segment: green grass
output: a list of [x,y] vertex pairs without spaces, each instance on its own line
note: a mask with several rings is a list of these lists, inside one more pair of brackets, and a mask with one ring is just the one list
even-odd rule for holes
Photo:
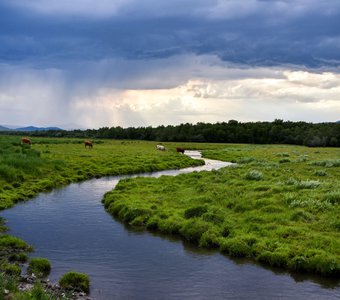
[[201,165],[201,161],[191,159],[186,156],[180,155],[175,151],[176,144],[166,143],[164,144],[169,151],[159,151],[155,149],[156,142],[132,141],[95,140],[93,149],[85,149],[82,139],[32,138],[33,146],[20,145],[20,137],[6,136],[0,136],[0,210],[11,207],[14,203],[32,198],[40,192],[50,190],[58,186],[91,178],[114,175],[149,172],[167,169],[176,169],[194,165]]
[[74,272],[74,270],[63,275],[59,281],[60,286],[67,289],[79,289],[88,294],[89,293],[90,283],[89,278],[86,274]]
[[[204,155],[209,158],[235,162],[236,165],[216,171],[185,174],[174,177],[164,176],[157,178],[140,178],[126,179],[120,182],[115,189],[104,196],[103,202],[107,211],[119,219],[132,225],[171,234],[175,234],[198,246],[218,248],[222,252],[235,257],[246,257],[265,264],[290,270],[319,274],[323,276],[340,276],[340,270],[340,178],[340,167],[337,162],[340,155],[340,148],[310,148],[294,146],[272,145],[225,145],[221,149],[204,151]],[[283,164],[282,157],[290,157]],[[328,176],[323,175],[326,167]]]
[[30,274],[34,273],[37,277],[45,277],[50,274],[51,269],[51,265],[48,259],[44,258],[32,258],[29,263],[28,268],[28,273]]

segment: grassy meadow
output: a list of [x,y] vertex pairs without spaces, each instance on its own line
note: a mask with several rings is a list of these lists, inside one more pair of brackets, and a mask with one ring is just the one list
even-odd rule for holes
[[82,181],[90,178],[115,175],[148,172],[166,169],[175,169],[202,164],[202,161],[193,160],[185,156],[179,155],[175,152],[175,144],[165,144],[169,151],[159,151],[155,149],[156,142],[130,141],[96,140],[92,149],[85,149],[83,139],[32,138],[33,146],[21,145],[19,137],[5,136],[0,136],[0,210],[11,207],[14,203],[31,198],[40,192],[73,182]]
[[233,166],[210,172],[196,172],[189,174],[183,174],[175,177],[165,176],[158,178],[136,178],[122,180],[113,191],[108,192],[104,197],[103,202],[108,212],[120,220],[129,224],[174,235],[178,235],[187,241],[202,247],[215,248],[233,257],[246,257],[267,265],[291,270],[318,274],[324,276],[340,277],[340,148],[310,148],[299,146],[269,145],[218,145],[218,149],[203,150],[204,157],[221,160],[235,162]]

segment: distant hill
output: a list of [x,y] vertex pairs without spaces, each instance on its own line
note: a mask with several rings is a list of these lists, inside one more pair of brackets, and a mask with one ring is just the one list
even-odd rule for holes
[[23,127],[14,129],[12,130],[19,131],[39,131],[56,130],[62,130],[61,128],[55,127],[40,127],[30,126],[26,126],[28,127]]
[[0,131],[7,131],[12,130],[8,128],[0,125]]
[[7,127],[0,125],[0,131],[24,131],[28,132],[33,131],[39,131],[56,130],[64,130],[58,127],[34,127],[36,126],[19,127],[9,126]]

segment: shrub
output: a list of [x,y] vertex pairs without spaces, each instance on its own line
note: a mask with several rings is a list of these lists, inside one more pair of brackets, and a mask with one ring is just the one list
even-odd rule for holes
[[262,172],[256,170],[252,170],[250,171],[245,175],[245,179],[250,180],[260,180],[264,177],[263,176]]
[[297,162],[304,162],[308,160],[308,155],[303,155],[299,157],[298,157],[296,161]]
[[339,167],[340,165],[340,159],[335,159],[334,160],[330,160],[316,161],[311,163],[314,165],[321,166],[330,168],[331,167]]
[[281,157],[289,157],[290,156],[289,153],[285,152],[280,152],[282,153],[277,153],[276,156]]
[[310,200],[293,200],[288,206],[293,208],[296,207],[305,207],[312,211],[324,211],[332,207],[332,203],[328,201],[321,201],[314,199]]
[[28,268],[28,272],[32,274],[33,273],[38,277],[45,277],[50,273],[51,269],[51,265],[48,259],[42,258],[32,258],[29,264]]
[[59,281],[60,286],[67,289],[78,289],[88,294],[89,292],[89,278],[87,274],[74,272],[74,270],[63,275]]
[[288,185],[292,185],[298,188],[299,189],[314,189],[320,186],[321,184],[321,182],[316,180],[309,180],[301,181],[291,178],[286,181],[287,186]]
[[313,189],[319,187],[321,183],[319,181],[313,180],[308,180],[304,181],[301,181],[297,183],[297,187],[301,189]]
[[323,200],[331,203],[335,205],[340,204],[340,191],[334,191],[336,192],[331,192],[324,195],[324,199]]

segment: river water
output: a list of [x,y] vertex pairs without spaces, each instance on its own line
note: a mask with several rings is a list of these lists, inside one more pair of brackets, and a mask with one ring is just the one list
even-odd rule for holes
[[[4,211],[1,214],[7,221],[11,234],[22,238],[34,247],[33,257],[44,257],[49,259],[52,265],[52,271],[49,277],[55,283],[65,273],[71,270],[87,273],[90,277],[91,285],[90,296],[99,299],[305,299],[340,299],[340,288],[339,281],[333,281],[299,275],[293,275],[277,270],[267,269],[250,262],[242,260],[233,260],[215,251],[201,250],[186,244],[177,239],[154,234],[149,232],[132,230],[115,220],[105,211],[101,201],[104,193],[114,188],[120,179],[133,176],[116,176],[90,180],[40,194],[34,199]],[[157,172],[137,175],[155,177],[222,168],[227,166],[231,163],[209,160],[205,160],[207,165],[193,168]],[[188,152],[192,157],[199,158],[199,152]]]

